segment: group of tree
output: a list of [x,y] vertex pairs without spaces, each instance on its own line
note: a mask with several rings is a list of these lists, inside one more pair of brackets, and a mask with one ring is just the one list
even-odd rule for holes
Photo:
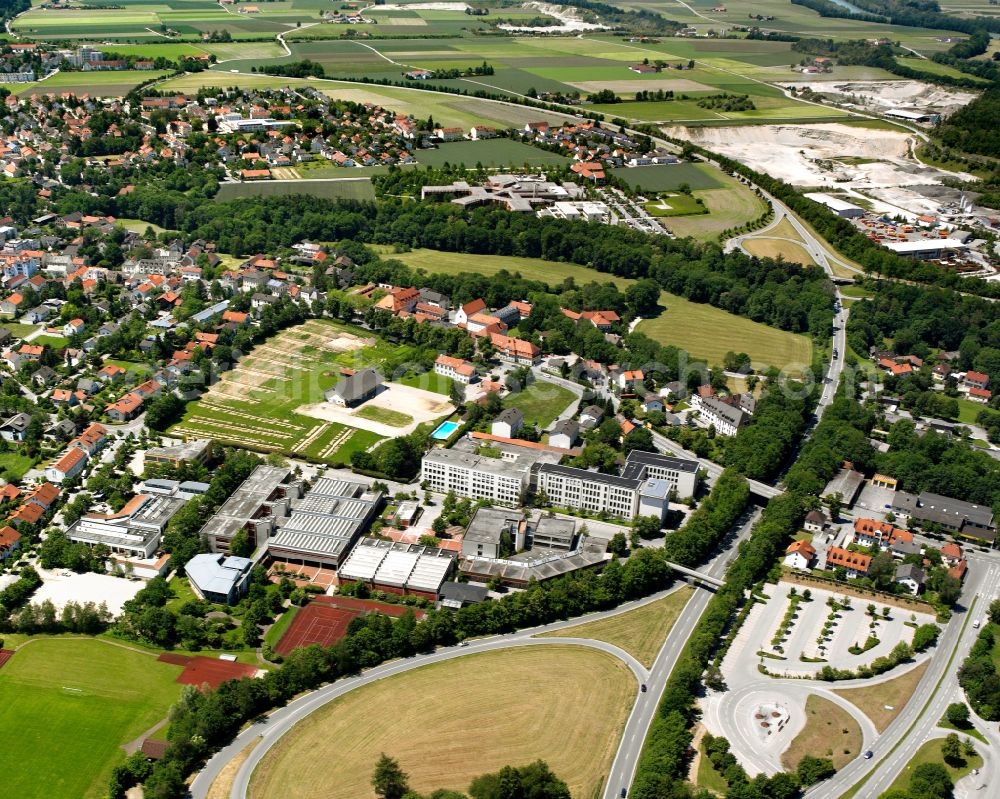
[[1000,601],[994,600],[989,607],[989,623],[982,628],[968,656],[960,668],[958,674],[959,683],[964,690],[970,706],[981,717],[989,721],[1000,721],[1000,674],[997,669],[993,652],[997,646],[996,637],[1000,622]]
[[570,799],[570,793],[566,783],[555,775],[544,761],[540,760],[522,767],[505,766],[495,773],[484,774],[474,779],[469,786],[467,794],[445,789],[436,790],[428,795],[422,795],[410,789],[408,776],[394,758],[382,753],[373,771],[371,782],[377,799]]

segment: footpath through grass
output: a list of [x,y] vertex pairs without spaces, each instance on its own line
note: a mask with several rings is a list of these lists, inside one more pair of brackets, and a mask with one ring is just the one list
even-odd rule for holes
[[103,796],[111,769],[126,757],[120,747],[165,717],[171,704],[180,696],[180,686],[174,681],[183,668],[158,662],[157,658],[95,639],[50,638],[34,640],[22,647],[0,671],[0,737],[4,742],[3,796],[20,799],[50,799],[54,797],[75,797],[93,799]]

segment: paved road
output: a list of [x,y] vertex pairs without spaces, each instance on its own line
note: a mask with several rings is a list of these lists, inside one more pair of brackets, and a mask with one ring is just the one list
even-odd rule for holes
[[253,768],[273,744],[296,723],[327,703],[357,688],[412,669],[462,656],[514,647],[575,643],[598,649],[619,658],[629,667],[636,679],[636,703],[640,706],[648,702],[655,704],[652,692],[644,693],[639,690],[640,683],[648,682],[650,672],[633,657],[616,646],[588,639],[566,638],[531,638],[540,633],[557,631],[582,623],[614,616],[656,601],[677,589],[679,585],[671,589],[606,612],[594,614],[502,635],[469,641],[467,645],[441,648],[431,654],[393,661],[349,678],[340,680],[310,693],[273,712],[263,720],[250,726],[210,760],[192,783],[191,790],[195,799],[204,799],[211,785],[222,769],[233,757],[254,740],[260,738],[261,742],[237,774],[231,795],[235,799],[244,797]]
[[[687,603],[670,632],[655,660],[646,682],[648,690],[635,705],[626,725],[604,789],[603,799],[614,799],[620,796],[621,789],[631,785],[648,732],[668,678],[680,654],[694,630],[713,594],[706,590],[698,590]],[[722,577],[731,558],[731,553],[736,551],[740,543],[748,537],[760,514],[756,508],[722,549],[719,554],[703,571],[715,577]]]
[[[831,778],[806,793],[807,799],[836,799],[856,784],[862,784],[858,797],[876,797],[885,791],[922,744],[929,738],[948,704],[961,698],[956,676],[959,666],[978,634],[971,621],[982,616],[989,601],[1000,593],[1000,563],[993,557],[970,553],[968,574],[962,596],[962,604],[973,609],[973,613],[957,612],[943,632],[929,666],[914,693],[914,698],[880,736],[872,748],[876,755],[872,760],[856,759]],[[996,768],[995,758],[991,765]]]

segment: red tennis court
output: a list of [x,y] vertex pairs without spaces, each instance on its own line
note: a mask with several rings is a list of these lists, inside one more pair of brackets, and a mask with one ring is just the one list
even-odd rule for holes
[[254,666],[242,663],[201,656],[187,656],[168,653],[162,653],[158,659],[162,662],[184,666],[184,671],[178,676],[176,682],[198,686],[206,684],[211,688],[216,688],[227,680],[254,677],[257,673],[258,669]]
[[0,649],[0,668],[4,665],[14,656],[15,652],[12,650]]
[[[326,647],[331,646],[346,636],[349,625],[354,618],[376,611],[395,617],[403,615],[408,609],[402,606],[374,601],[343,597],[318,596],[299,610],[288,629],[275,647],[276,651],[283,656],[300,647],[316,644]],[[419,620],[423,618],[425,614],[418,610],[414,612]]]

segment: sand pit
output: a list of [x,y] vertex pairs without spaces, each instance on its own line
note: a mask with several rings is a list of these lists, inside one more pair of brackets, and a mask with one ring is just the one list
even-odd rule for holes
[[709,86],[686,78],[654,78],[656,79],[642,80],[634,79],[583,81],[570,83],[575,87],[588,92],[597,92],[606,89],[619,93],[629,94],[641,91],[654,91],[659,90],[679,92],[707,92],[718,91]]
[[30,599],[33,604],[40,604],[48,599],[60,610],[71,601],[82,604],[93,602],[99,606],[103,601],[113,616],[120,616],[125,602],[133,598],[146,585],[143,580],[132,580],[91,572],[78,574],[60,570],[47,571],[39,569],[44,582]]
[[783,87],[806,88],[829,97],[840,105],[877,112],[903,107],[935,112],[947,115],[966,105],[978,96],[976,92],[950,89],[918,81],[852,81],[842,82],[832,81],[789,83],[782,82]]
[[[455,408],[444,395],[397,383],[386,383],[379,394],[356,408],[344,408],[328,402],[315,403],[297,407],[296,413],[329,422],[334,422],[369,431],[386,437],[395,437],[411,433],[419,424],[433,421],[452,412]],[[383,409],[404,414],[412,418],[412,422],[401,427],[358,416],[358,411],[364,409]]]
[[835,123],[816,124],[691,128],[664,128],[668,134],[682,136],[743,163],[760,172],[777,177],[797,186],[835,186],[892,187],[940,184],[944,178],[959,175],[919,164],[910,155],[913,136],[902,131],[861,128]]

